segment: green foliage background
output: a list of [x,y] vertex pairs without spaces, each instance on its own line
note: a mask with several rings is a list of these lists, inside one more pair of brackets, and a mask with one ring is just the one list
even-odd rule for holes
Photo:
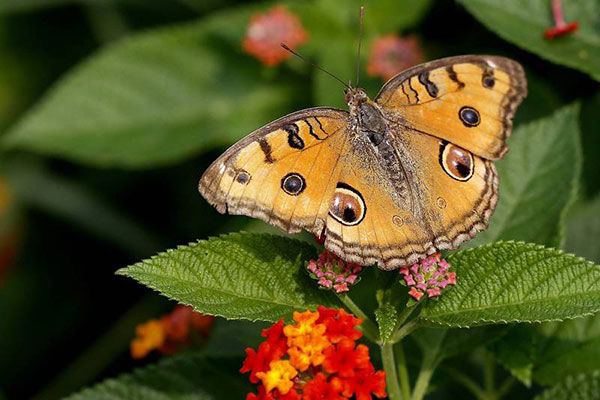
[[[177,300],[222,317],[268,321],[317,304],[340,305],[335,297],[318,291],[300,268],[316,248],[296,239],[268,236],[278,232],[254,220],[218,215],[196,192],[196,183],[205,167],[235,140],[285,113],[314,105],[345,106],[340,84],[295,59],[270,69],[243,53],[240,45],[250,16],[279,3],[229,0],[5,0],[0,3],[0,181],[8,190],[9,200],[0,218],[0,399],[57,399],[79,391],[69,399],[203,399],[242,398],[250,388],[238,371],[244,347],[256,345],[262,324],[218,319],[212,338],[201,352],[180,355],[82,391],[84,387],[158,361],[131,362],[127,348],[136,324],[170,309],[174,303],[115,273],[126,274]],[[600,396],[600,316],[572,319],[600,310],[600,179],[598,115],[600,100],[600,1],[564,2],[566,18],[580,22],[577,34],[551,41],[542,39],[543,29],[552,25],[549,0],[401,0],[355,1],[316,0],[283,2],[299,15],[311,38],[301,51],[344,80],[354,77],[358,6],[366,5],[362,84],[373,97],[383,82],[365,75],[364,68],[374,37],[393,32],[418,36],[429,59],[461,54],[498,54],[513,58],[525,65],[530,94],[517,113],[509,154],[499,163],[501,199],[489,229],[449,257],[460,275],[460,285],[419,314],[419,322],[428,326],[405,345],[410,372],[417,372],[421,358],[438,367],[431,398],[469,398],[474,395],[458,384],[464,377],[486,381],[490,373],[510,385],[505,398],[592,399]],[[375,311],[381,338],[390,339],[399,315],[386,296],[406,301],[402,294],[382,294],[374,305],[375,271],[369,271],[353,292],[360,304]],[[269,233],[228,235],[194,242],[238,230]],[[228,381],[227,392],[213,382]]]

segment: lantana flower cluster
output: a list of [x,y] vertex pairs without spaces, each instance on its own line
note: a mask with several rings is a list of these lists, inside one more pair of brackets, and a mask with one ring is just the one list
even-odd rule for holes
[[295,312],[293,317],[297,324],[284,326],[283,319],[261,333],[267,339],[260,344],[257,351],[251,348],[246,349],[246,358],[240,371],[250,373],[249,381],[258,385],[258,394],[249,393],[245,400],[315,400],[320,399],[343,400],[355,396],[356,400],[370,400],[374,394],[378,399],[386,397],[385,371],[376,371],[370,360],[368,347],[363,344],[355,344],[362,334],[356,327],[363,321],[342,310],[330,309],[320,306],[316,312],[307,311],[302,313]]
[[443,289],[450,285],[456,285],[456,273],[448,271],[451,266],[446,260],[442,259],[440,253],[428,257],[417,264],[410,266],[401,267],[398,272],[405,276],[401,282],[410,287],[409,293],[417,302],[426,294],[429,298],[440,296]]
[[139,359],[146,357],[152,350],[157,350],[162,354],[171,354],[191,344],[193,338],[197,337],[204,341],[209,335],[214,321],[214,317],[205,315],[194,311],[192,307],[188,306],[177,305],[172,312],[164,315],[159,319],[152,319],[136,327],[136,337],[131,341],[130,350],[132,358]]
[[349,291],[349,286],[356,284],[360,281],[359,273],[364,269],[359,264],[346,263],[336,255],[328,250],[324,250],[319,256],[317,260],[310,260],[307,267],[311,277],[316,280],[319,285],[325,289],[331,289],[338,293]]

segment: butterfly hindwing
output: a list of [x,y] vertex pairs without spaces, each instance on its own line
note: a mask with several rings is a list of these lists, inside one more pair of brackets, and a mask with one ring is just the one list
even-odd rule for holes
[[390,80],[383,87],[375,100],[382,108],[388,118],[402,122],[417,131],[443,139],[462,147],[484,158],[495,160],[501,158],[507,150],[506,141],[512,130],[512,121],[516,108],[525,96],[527,91],[525,76],[522,67],[516,62],[506,58],[493,56],[459,56],[437,60],[408,69]]
[[[399,185],[392,181],[399,171],[365,161],[368,156],[361,151],[350,152],[343,161],[344,165],[338,178],[338,187],[349,188],[355,193],[357,203],[363,201],[366,212],[358,224],[349,224],[328,214],[325,245],[346,260],[364,265],[377,263],[382,269],[392,269],[398,266],[411,264],[426,256],[445,249],[453,249],[487,227],[498,197],[498,178],[492,162],[467,152],[435,137],[399,128],[394,145],[394,152],[402,161],[406,183],[393,193],[392,188]],[[453,169],[451,161],[456,157],[466,157],[465,166],[469,171],[463,175]]]

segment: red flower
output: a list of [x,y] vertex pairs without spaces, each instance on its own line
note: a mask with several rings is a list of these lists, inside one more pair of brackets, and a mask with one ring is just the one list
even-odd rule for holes
[[370,365],[369,350],[367,346],[360,344],[355,348],[355,341],[346,339],[340,342],[335,346],[330,347],[325,350],[325,359],[323,363],[324,370],[328,373],[336,373],[341,377],[346,378],[354,376],[357,370],[367,369]]
[[386,386],[385,375],[384,371],[375,371],[372,365],[367,368],[360,371],[352,378],[352,387],[357,400],[372,400],[371,394],[373,394],[379,398],[383,398],[387,396],[385,390]]
[[415,37],[411,37],[401,38],[393,33],[379,38],[374,41],[367,67],[367,73],[372,76],[378,76],[386,80],[391,78],[402,71],[422,61],[423,56],[420,44]]
[[363,321],[342,310],[330,309],[320,306],[317,312],[294,312],[296,324],[283,326],[283,319],[270,328],[263,330],[262,335],[267,340],[260,344],[257,351],[246,349],[247,356],[240,372],[250,372],[250,382],[259,383],[258,394],[247,394],[247,400],[347,400],[356,395],[359,400],[371,399],[371,394],[380,397],[385,396],[385,375],[383,371],[376,371],[370,360],[368,347],[362,344],[356,345],[355,341],[363,335],[355,328]]
[[555,37],[565,35],[572,32],[576,31],[578,28],[578,23],[576,22],[566,23],[564,17],[561,1],[559,0],[552,0],[552,10],[553,16],[555,23],[555,27],[546,29],[544,36],[547,39],[552,39]]
[[250,372],[250,383],[257,383],[261,380],[255,374],[259,372],[265,372],[269,370],[270,361],[279,360],[287,351],[287,338],[283,334],[283,319],[281,319],[271,327],[263,330],[261,335],[268,339],[259,345],[258,352],[251,348],[246,348],[246,358],[240,371],[243,373]]
[[362,319],[357,318],[353,315],[348,313],[343,309],[338,310],[328,309],[322,306],[318,306],[319,318],[316,323],[322,323],[327,327],[326,334],[329,340],[333,343],[337,343],[343,339],[346,338],[353,340],[359,340],[362,336],[362,332],[354,328],[362,323]]
[[327,377],[322,373],[317,373],[317,375],[304,386],[303,393],[303,400],[346,400],[346,398],[342,397],[338,387],[327,381]]
[[306,41],[308,37],[308,33],[304,29],[299,19],[282,6],[278,6],[265,13],[253,15],[248,26],[247,32],[242,44],[243,49],[249,54],[255,56],[263,63],[270,66],[277,65],[287,58],[291,57],[291,53],[282,48],[280,44],[285,43],[289,48],[294,49]]

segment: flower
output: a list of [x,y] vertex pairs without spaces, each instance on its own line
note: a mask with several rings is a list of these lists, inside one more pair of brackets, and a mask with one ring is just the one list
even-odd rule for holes
[[355,396],[362,400],[371,399],[373,395],[380,398],[385,396],[385,372],[376,371],[370,360],[368,347],[355,341],[363,335],[356,328],[363,321],[343,310],[329,309],[319,305],[317,312],[306,311],[293,313],[295,324],[283,325],[283,319],[261,333],[267,339],[259,345],[258,350],[246,348],[246,358],[240,372],[250,372],[250,382],[259,384],[258,393],[248,393],[246,400],[345,400]]
[[278,360],[276,361],[272,361],[269,365],[269,370],[266,372],[259,372],[255,375],[262,380],[267,391],[271,391],[276,387],[281,394],[287,394],[292,388],[294,384],[291,380],[299,373],[291,364],[289,360]]
[[308,34],[303,27],[298,17],[291,13],[285,8],[281,6],[276,6],[265,13],[252,15],[247,31],[242,44],[243,49],[249,54],[257,58],[264,64],[270,66],[277,65],[287,58],[291,57],[291,53],[281,47],[281,43],[285,43],[289,48],[293,49],[307,41]]
[[360,279],[358,275],[363,268],[359,265],[345,262],[335,254],[325,249],[319,256],[317,260],[310,260],[307,266],[310,276],[317,281],[321,288],[327,289],[331,289],[338,293],[349,291],[349,286],[358,283]]
[[179,305],[174,308],[172,312],[165,315],[158,319],[153,319],[141,324],[136,327],[136,337],[131,341],[130,350],[132,358],[137,359],[146,357],[151,351],[156,350],[163,354],[171,354],[192,343],[192,334],[200,336],[203,339],[207,339],[214,321],[214,317],[201,314],[193,311],[193,307]]
[[440,296],[443,289],[450,285],[456,285],[456,273],[447,271],[452,266],[445,260],[441,258],[441,254],[437,253],[423,260],[419,264],[415,264],[410,267],[406,266],[399,269],[399,273],[404,275],[402,283],[411,287],[409,293],[416,301],[420,301],[425,294],[430,298],[436,297]]
[[146,357],[149,352],[162,346],[166,337],[162,323],[158,320],[153,319],[141,324],[136,327],[136,337],[131,341],[130,348],[132,358],[137,359]]
[[422,61],[424,57],[421,47],[417,39],[413,36],[409,36],[402,38],[395,34],[379,37],[374,41],[367,66],[367,73],[372,76],[379,77],[388,80],[402,71]]
[[575,31],[578,29],[578,22],[572,22],[568,24],[565,21],[563,12],[562,7],[561,0],[552,0],[552,10],[555,26],[551,28],[546,29],[543,36],[547,39],[552,39],[558,36],[562,36]]

